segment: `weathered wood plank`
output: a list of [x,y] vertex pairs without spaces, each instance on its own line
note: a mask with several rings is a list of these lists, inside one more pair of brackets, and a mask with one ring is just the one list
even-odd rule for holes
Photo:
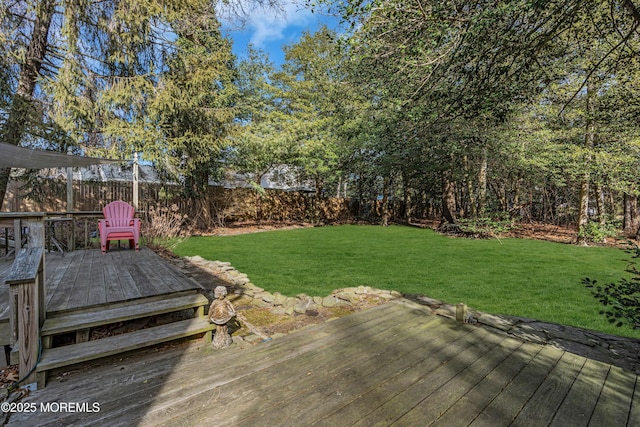
[[169,293],[169,289],[162,286],[152,278],[148,276],[141,266],[137,264],[132,265],[128,265],[127,268],[128,271],[135,282],[138,289],[142,296],[148,296],[159,295],[165,293]]
[[54,348],[44,351],[37,369],[40,372],[84,362],[107,356],[154,345],[160,343],[189,336],[210,330],[214,327],[205,318],[195,318],[181,321],[109,337],[98,340],[81,343],[70,346]]
[[[424,353],[415,352],[415,341],[428,332],[438,329],[443,337],[450,330],[442,325],[442,320],[433,317],[430,321],[409,329],[405,321],[395,331],[388,328],[375,335],[348,338],[342,343],[333,346],[334,351],[329,352],[322,348],[305,354],[288,363],[275,365],[255,375],[242,378],[231,391],[223,388],[206,389],[206,382],[198,395],[192,397],[177,409],[173,404],[181,395],[174,396],[170,399],[163,398],[165,407],[158,405],[158,400],[154,401],[154,413],[146,413],[145,422],[153,423],[176,415],[188,423],[196,425],[205,422],[206,414],[200,411],[191,413],[181,409],[214,395],[228,404],[218,412],[223,424],[248,425],[257,423],[266,425],[280,423],[296,422],[325,414],[318,406],[319,402],[328,403],[332,398],[345,399],[356,386],[360,390],[377,382],[384,371],[389,375],[395,371],[387,366],[393,364],[409,364],[419,358],[424,358]],[[275,377],[283,379],[279,383],[281,392],[265,396],[256,392],[266,382]],[[365,349],[376,347],[378,340],[385,343],[383,350],[373,354]]]
[[[196,289],[203,289],[201,285],[198,282],[191,278],[186,276],[175,267],[163,260],[159,262],[155,272],[166,278],[166,282],[171,289],[176,292],[185,290]],[[154,253],[153,255],[158,257],[160,256]]]
[[105,287],[105,296],[108,303],[126,300],[122,284],[119,276],[118,271],[115,265],[111,263],[102,263],[103,274]]
[[615,426],[626,426],[631,407],[631,399],[633,395],[627,392],[634,387],[636,382],[636,375],[631,372],[615,366],[611,366],[593,413],[591,417],[589,425],[598,426],[608,425]]
[[[32,345],[38,341],[40,321],[44,316],[44,310],[40,309],[45,297],[41,297],[44,285],[42,272],[44,260],[44,247],[28,247],[20,250],[16,256],[5,282],[9,287],[9,293],[8,302],[10,307],[9,322],[9,344],[13,346],[17,343],[19,347],[12,349],[19,351],[25,350],[30,353],[24,356],[25,361],[20,360],[21,366],[23,362],[27,364],[35,361],[31,360],[33,349],[21,347]],[[27,336],[23,334],[36,334]],[[30,372],[31,368],[25,372]]]
[[469,391],[469,388],[477,385],[516,351],[522,345],[521,341],[513,339],[506,339],[497,347],[469,365],[462,371],[431,394],[425,394],[423,399],[395,422],[399,425],[429,425],[438,419],[439,415],[444,413]]
[[104,274],[103,261],[96,256],[95,252],[92,252],[93,257],[92,258],[91,265],[89,273],[90,281],[87,285],[88,289],[87,306],[93,306],[107,303],[106,286]]
[[607,377],[610,366],[606,364],[592,360],[586,360],[586,361],[557,411],[550,425],[557,427],[561,427],[569,425],[582,426],[588,426],[593,409]]
[[[563,353],[545,346],[525,343],[488,373],[484,375],[496,361],[494,352],[509,353],[502,346],[514,342],[510,337],[485,353],[479,346],[489,346],[492,341],[506,339],[500,333],[496,339],[492,330],[452,322],[406,305],[393,302],[369,311],[361,312],[303,330],[245,350],[235,347],[222,351],[203,345],[177,346],[136,356],[128,355],[52,380],[48,386],[27,396],[23,402],[48,402],[55,401],[100,402],[100,413],[34,413],[12,414],[9,425],[224,425],[220,411],[233,420],[227,425],[350,425],[391,398],[386,389],[397,395],[408,389],[383,388],[382,383],[415,384],[422,378],[429,378],[433,384],[425,383],[412,393],[417,400],[421,389],[434,399],[455,402],[439,421],[443,423],[467,402],[476,403],[475,397],[481,397],[479,404],[470,409],[469,415],[489,408],[505,417],[492,418],[494,425],[508,425],[527,403],[531,404],[554,375],[553,369],[565,363]],[[590,377],[588,361],[580,372],[559,409],[558,415],[572,401],[590,414],[596,402],[579,402],[577,387],[593,387],[584,379]],[[633,396],[636,378],[618,385],[621,393]],[[467,425],[469,419],[465,412],[463,418],[446,425]],[[464,384],[463,378],[469,379],[469,393],[458,387]],[[595,392],[611,393],[611,389],[601,385]],[[421,406],[398,401],[400,406],[416,408]],[[466,341],[467,355],[460,353],[462,341]],[[522,381],[533,381],[534,386],[518,385]],[[470,363],[456,367],[455,359]],[[398,425],[406,425],[407,418],[399,418]],[[594,362],[593,366],[609,366]],[[438,326],[428,325],[435,320]],[[423,396],[419,402],[427,403]]]
[[73,254],[72,262],[68,264],[60,282],[49,302],[49,306],[47,308],[48,312],[63,311],[67,309],[69,305],[68,302],[76,285],[76,280],[80,271],[83,267],[84,259],[88,251],[74,251],[69,254]]
[[435,370],[431,371],[425,366],[417,366],[415,371],[384,384],[374,393],[367,396],[368,404],[375,409],[358,420],[353,426],[376,426],[389,425],[413,408],[425,397],[436,391],[443,384],[449,381],[479,359],[491,351],[495,351],[500,343],[504,341],[505,336],[490,334],[485,330],[479,329],[472,334],[482,334],[482,339],[470,343],[460,342],[461,345],[452,345],[449,354],[445,354],[445,359],[437,358],[438,364]]
[[517,415],[552,369],[553,369],[564,352],[549,346],[545,346],[536,356],[492,402],[479,415],[470,425],[475,426],[485,426],[508,425]]
[[638,374],[636,377],[636,381],[634,390],[634,394],[632,398],[631,408],[627,427],[640,427],[640,377]]
[[41,333],[45,335],[58,334],[76,330],[80,328],[90,328],[102,325],[130,320],[138,318],[172,312],[209,304],[207,298],[200,294],[189,294],[180,296],[146,302],[142,301],[136,304],[131,304],[123,306],[106,306],[71,314],[61,317],[56,317],[48,319],[43,326]]
[[9,290],[9,286],[4,283],[4,276],[0,276],[0,322],[9,320],[10,313],[9,296],[10,294]]
[[48,307],[54,294],[56,293],[59,286],[69,265],[74,263],[74,259],[82,254],[78,251],[68,252],[64,257],[57,253],[49,254],[46,259],[47,267],[47,307]]
[[[148,403],[155,408],[163,408],[167,405],[175,406],[177,402],[187,402],[192,395],[201,393],[209,387],[227,383],[229,377],[235,378],[234,382],[241,381],[246,377],[254,377],[256,371],[261,373],[273,368],[286,365],[296,358],[334,346],[332,344],[337,339],[348,341],[351,334],[346,331],[361,328],[362,320],[355,318],[353,323],[337,334],[310,334],[303,336],[289,336],[255,347],[256,354],[238,364],[238,356],[225,352],[215,352],[211,354],[216,359],[216,364],[227,368],[209,372],[208,376],[202,376],[202,363],[183,368],[178,375],[170,375],[169,379],[157,383],[161,394],[157,395],[150,393],[156,383],[149,379],[144,387],[151,399]],[[365,319],[374,331],[375,325],[384,321],[384,317],[392,315],[387,310],[381,311],[375,310],[378,316]],[[139,408],[140,400],[126,399],[126,403],[121,400],[114,401],[114,408],[132,405]],[[291,339],[295,339],[295,344],[287,344]],[[167,387],[167,382],[175,385],[175,387]],[[129,392],[132,387],[127,387],[124,391]]]
[[139,252],[120,250],[111,251],[104,255],[98,250],[72,251],[61,257],[58,253],[51,256],[51,270],[48,276],[52,283],[48,295],[48,310],[53,313],[91,306],[183,291],[202,290],[201,286],[194,281],[187,278],[171,266],[167,266],[165,261],[148,248],[144,248]]
[[140,291],[136,282],[130,273],[128,269],[124,266],[127,258],[122,256],[123,252],[106,253],[106,255],[110,255],[111,262],[106,264],[118,266],[118,277],[120,281],[120,284],[125,300],[140,298],[144,296]]
[[536,427],[540,425],[548,425],[552,420],[559,407],[564,399],[586,361],[586,358],[567,352],[565,352],[550,374],[546,378],[513,422],[512,426],[527,426]]
[[10,285],[14,284],[29,283],[34,282],[41,267],[41,263],[44,251],[44,247],[28,247],[20,250],[10,270],[8,275],[5,279],[5,283]]
[[511,354],[508,358],[481,381],[477,384],[456,402],[440,415],[433,425],[438,426],[467,425],[473,421],[477,416],[513,379],[538,353],[543,348],[540,344],[527,343],[523,343],[519,349]]
[[[251,376],[276,364],[286,363],[298,356],[321,348],[326,350],[335,339],[347,340],[352,334],[349,332],[362,327],[364,322],[381,322],[394,317],[394,305],[390,304],[368,311],[366,317],[350,316],[329,323],[337,328],[337,334],[327,334],[320,331],[309,331],[303,334],[292,334],[264,344],[259,345],[249,351],[237,349],[227,349],[230,351],[216,351],[209,346],[207,351],[198,354],[183,365],[182,354],[159,361],[138,364],[130,369],[128,363],[126,372],[132,372],[124,379],[107,374],[83,383],[82,387],[68,387],[67,383],[55,383],[45,389],[57,394],[62,386],[65,391],[65,398],[72,400],[95,396],[101,403],[101,415],[100,420],[114,426],[124,411],[130,426],[136,416],[143,416],[164,390],[172,394],[177,391],[178,400],[173,399],[173,403],[184,400],[187,395],[199,392],[199,380],[208,386],[228,384],[246,376]],[[203,366],[224,366],[226,369],[209,369],[203,376]],[[119,393],[108,392],[115,387]],[[119,372],[121,366],[116,366],[114,371]],[[181,367],[175,366],[181,361]]]
[[158,274],[159,263],[153,261],[157,261],[146,251],[140,256],[135,258],[136,262],[127,266],[133,277],[143,277],[146,279],[142,284],[137,282],[142,293],[146,296],[172,293],[174,291],[169,284],[169,280],[165,277]]
[[79,267],[72,289],[70,290],[70,294],[66,302],[66,306],[62,309],[68,310],[80,307],[85,307],[89,305],[89,297],[91,290],[91,286],[93,278],[91,276],[91,271],[94,258],[93,256],[93,252],[86,252],[82,260],[82,263]]
[[39,345],[39,310],[38,289],[37,278],[30,283],[21,282],[16,285],[11,285],[17,287],[18,302],[17,315],[19,347],[19,369],[20,375],[24,378],[23,384],[31,384],[36,382],[36,374],[34,370],[38,359]]
[[414,351],[408,359],[403,358],[372,374],[372,383],[363,378],[355,382],[364,381],[364,387],[360,390],[354,390],[346,394],[341,401],[333,403],[333,409],[327,407],[325,412],[317,415],[317,424],[328,426],[344,422],[348,425],[358,422],[363,416],[369,414],[410,386],[417,383],[437,371],[439,367],[449,364],[463,348],[470,349],[483,340],[487,331],[461,326],[454,323],[449,323],[449,332],[442,336],[432,338],[429,334],[414,343]]

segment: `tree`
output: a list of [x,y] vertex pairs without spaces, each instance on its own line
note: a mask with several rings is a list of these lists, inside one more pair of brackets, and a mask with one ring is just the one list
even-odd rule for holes
[[[181,2],[159,2],[155,0],[127,0],[115,2],[92,1],[80,2],[58,2],[51,0],[21,0],[4,4],[0,10],[2,50],[8,54],[2,70],[10,72],[9,101],[3,105],[0,133],[4,141],[16,145],[49,142],[38,129],[56,129],[64,145],[73,145],[86,152],[108,152],[113,156],[128,157],[134,148],[142,146],[157,134],[147,119],[150,98],[159,87],[162,73],[169,72],[169,62],[182,47],[176,43],[182,30],[175,23],[183,23],[203,12],[201,24],[207,29],[215,18],[214,3],[208,0],[188,0]],[[4,196],[10,170],[1,170],[0,175],[0,201]],[[252,0],[244,5],[275,4],[274,1]],[[223,3],[233,6],[235,1]],[[116,123],[124,126],[118,130]]]
[[[633,1],[589,1],[553,0],[532,2],[520,0],[494,2],[457,0],[439,2],[426,0],[403,2],[393,0],[365,1],[354,0],[340,3],[325,1],[352,23],[351,53],[358,58],[361,87],[368,92],[372,103],[368,118],[382,117],[381,111],[394,112],[387,115],[396,119],[397,139],[417,148],[411,152],[429,152],[428,173],[437,172],[441,177],[442,212],[448,221],[454,220],[459,206],[474,206],[474,196],[486,200],[487,165],[498,164],[486,155],[498,155],[502,149],[492,129],[497,129],[517,116],[519,106],[540,102],[539,94],[552,83],[560,82],[568,94],[556,112],[568,107],[580,121],[569,124],[573,134],[580,127],[582,140],[582,162],[592,163],[602,151],[601,129],[609,129],[597,118],[600,94],[610,91],[617,76],[634,68],[626,65],[637,50],[639,15]],[[605,175],[596,164],[581,168],[584,194],[588,196],[587,185],[594,177],[598,177],[597,187],[602,191]],[[519,203],[522,171],[515,169],[513,201],[501,196],[503,210]],[[564,69],[580,57],[589,58],[580,65],[580,72]],[[478,168],[476,190],[470,173],[473,166]],[[590,45],[594,46],[587,56],[580,54]],[[590,114],[579,112],[588,105]],[[467,201],[459,200],[466,193]]]
[[164,158],[174,171],[185,180],[185,196],[196,202],[197,225],[201,228],[208,228],[211,224],[209,196],[209,180],[220,167],[219,160],[235,119],[236,111],[232,104],[237,92],[233,80],[233,59],[230,42],[221,36],[218,23],[212,9],[206,8],[202,10],[194,10],[172,24],[177,37],[176,44],[177,48],[167,60],[168,71],[162,74],[155,91],[149,97],[147,120],[156,138],[144,138],[136,149],[148,153],[154,153],[153,159],[157,162]]
[[328,181],[335,181],[336,161],[337,128],[340,124],[338,113],[349,97],[348,88],[342,84],[341,63],[344,59],[338,45],[336,33],[323,26],[313,34],[304,33],[298,43],[285,47],[285,61],[281,72],[274,74],[274,84],[280,89],[279,110],[288,115],[282,129],[292,138],[293,154],[292,164],[297,168],[299,181],[310,179],[314,181],[317,196],[321,196]]
[[227,157],[230,166],[241,172],[250,174],[252,186],[261,194],[262,190],[261,183],[263,177],[281,165],[290,163],[291,155],[291,140],[283,129],[288,118],[287,114],[278,108],[279,90],[273,83],[272,79],[275,72],[273,65],[264,53],[249,46],[247,58],[239,63],[236,83],[239,90],[239,97],[237,102],[239,125],[238,131],[234,136]]

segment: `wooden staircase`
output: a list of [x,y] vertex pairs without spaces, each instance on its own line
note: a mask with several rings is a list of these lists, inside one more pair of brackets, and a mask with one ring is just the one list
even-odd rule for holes
[[[42,350],[41,358],[36,368],[39,388],[44,387],[46,383],[47,372],[54,369],[118,354],[174,340],[203,334],[205,342],[211,342],[211,335],[215,325],[209,323],[204,313],[204,307],[208,306],[208,299],[199,293],[187,293],[142,299],[123,303],[55,314],[46,319],[41,330]],[[89,341],[90,332],[92,328],[123,322],[127,322],[175,312],[193,309],[194,317],[98,339]],[[58,347],[52,347],[54,335],[75,333],[75,343]]]

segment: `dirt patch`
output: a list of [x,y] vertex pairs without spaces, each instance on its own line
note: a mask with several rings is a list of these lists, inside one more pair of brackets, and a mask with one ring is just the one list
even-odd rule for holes
[[[273,314],[269,308],[246,308],[238,310],[246,319],[250,324],[258,328],[260,332],[267,336],[272,336],[280,334],[286,334],[304,328],[308,326],[322,323],[357,311],[356,308],[337,307],[335,308],[320,308],[316,310],[310,310],[304,314],[284,315]],[[245,336],[250,334],[249,328],[241,322],[234,320],[234,324],[231,329],[235,326],[236,334],[240,336]]]
[[[531,221],[532,222],[515,222],[509,231],[497,234],[492,234],[484,236],[484,238],[517,238],[539,240],[568,244],[575,244],[578,236],[575,227],[557,225]],[[592,245],[617,247],[627,247],[630,242],[638,244],[638,242],[632,239],[625,238],[607,237],[604,242],[598,243],[592,243]],[[423,228],[431,228],[437,231],[441,222],[432,220],[422,220],[411,223],[411,225]]]
[[275,223],[253,222],[246,221],[244,222],[235,222],[225,227],[215,229],[206,233],[202,233],[201,235],[210,235],[223,236],[245,234],[278,230],[294,229],[307,228],[315,226],[309,223]]

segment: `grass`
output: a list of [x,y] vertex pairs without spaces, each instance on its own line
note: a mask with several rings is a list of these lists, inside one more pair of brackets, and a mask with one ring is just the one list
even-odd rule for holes
[[601,283],[617,282],[624,274],[631,257],[620,249],[600,247],[583,247],[526,239],[476,240],[446,237],[431,230],[397,226],[386,227],[370,226],[336,226],[329,227],[286,230],[220,237],[192,237],[176,244],[173,250],[180,256],[199,255],[207,259],[227,261],[250,277],[253,283],[270,291],[292,296],[302,293],[323,296],[335,289],[362,285],[408,293],[419,293],[451,303],[464,302],[472,308],[489,313],[521,316],[615,334],[640,338],[640,331],[625,326],[617,328],[598,312],[603,308],[582,283],[583,278],[597,279]]

